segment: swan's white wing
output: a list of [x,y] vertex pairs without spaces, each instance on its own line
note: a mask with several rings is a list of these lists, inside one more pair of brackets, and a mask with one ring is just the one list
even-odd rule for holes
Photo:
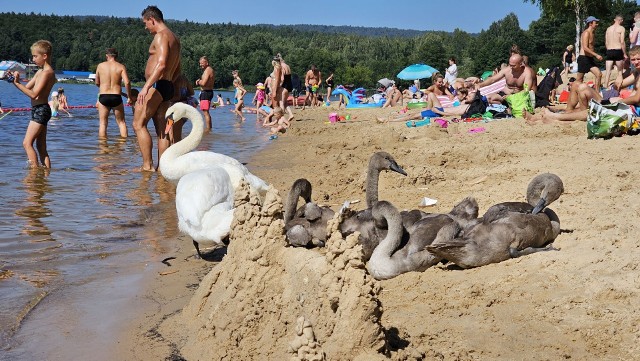
[[238,187],[243,179],[248,182],[252,190],[257,191],[263,198],[266,193],[268,186],[263,180],[249,172],[247,168],[243,166],[239,167],[231,164],[226,164],[224,163],[219,165],[220,167],[225,169],[230,176],[231,182],[234,188]]
[[246,167],[234,158],[219,153],[204,151],[197,151],[184,154],[172,160],[168,163],[167,159],[163,156],[160,162],[160,170],[165,179],[176,183],[186,174],[224,164],[235,166],[247,172]]
[[268,184],[265,181],[249,172],[245,178],[252,188],[258,192],[262,198],[265,196],[268,188]]
[[230,177],[226,170],[220,167],[211,167],[211,168],[187,174],[180,179],[176,191],[176,208],[178,216],[180,230],[199,242],[204,241],[219,243],[229,233],[229,229],[233,215],[233,203],[234,189]]
[[240,162],[234,158],[223,154],[209,151],[195,151],[183,155],[178,159],[184,158],[184,163],[187,163],[187,167],[194,169],[203,169],[212,166],[220,164],[227,164],[231,165],[236,166],[242,169],[246,169],[246,167]]

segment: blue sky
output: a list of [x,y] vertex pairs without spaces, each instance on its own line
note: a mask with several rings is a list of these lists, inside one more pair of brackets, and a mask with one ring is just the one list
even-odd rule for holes
[[[51,1],[34,0],[30,1],[1,1],[0,12],[35,13],[62,15],[100,15],[122,17],[139,17],[141,11],[148,5],[157,5],[163,12],[166,19],[187,20],[196,22],[223,23],[229,22],[249,25],[261,23],[274,24],[306,24],[387,27],[406,29],[451,31],[456,28],[475,33],[488,28],[493,22],[501,19],[510,12],[517,14],[522,29],[528,29],[530,23],[541,16],[538,7],[522,0],[386,0],[343,1],[329,0],[303,0],[299,1],[279,0],[274,1],[246,0],[217,1],[197,0],[153,0],[146,2],[135,0],[111,0],[101,1],[73,0]],[[274,12],[275,7],[279,13]]]

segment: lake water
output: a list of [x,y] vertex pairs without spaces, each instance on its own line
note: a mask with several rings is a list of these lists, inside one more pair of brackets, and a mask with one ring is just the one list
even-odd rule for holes
[[[112,115],[109,120],[108,140],[97,140],[98,118],[97,109],[71,109],[73,118],[62,116],[48,124],[47,144],[52,163],[51,171],[27,169],[22,140],[30,118],[30,111],[16,111],[0,119],[0,147],[4,154],[0,159],[0,191],[2,198],[0,209],[0,353],[0,359],[49,359],[40,342],[47,348],[68,346],[77,322],[96,322],[92,332],[107,334],[118,326],[109,318],[130,302],[145,267],[143,260],[160,253],[162,243],[177,237],[174,203],[174,186],[165,181],[160,174],[140,173],[141,158],[131,123],[132,119],[131,108],[125,109],[129,135],[127,139],[121,139]],[[244,162],[268,143],[267,130],[256,124],[253,114],[247,114],[247,122],[236,122],[228,106],[212,110],[213,132],[206,135],[198,149],[224,153]],[[70,105],[94,105],[99,90],[94,85],[56,84],[54,90],[63,85]],[[30,107],[29,99],[11,84],[0,80],[0,98],[3,108]],[[87,303],[102,302],[98,312]],[[85,345],[87,352],[96,351],[96,345]],[[233,95],[229,92],[220,92],[225,99]],[[249,103],[254,94],[247,94],[246,99]],[[189,122],[185,127],[185,136],[190,130]],[[148,127],[154,135],[152,121]]]

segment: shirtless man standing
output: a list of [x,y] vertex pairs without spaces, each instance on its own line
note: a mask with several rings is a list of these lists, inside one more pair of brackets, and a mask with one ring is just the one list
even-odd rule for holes
[[591,72],[595,75],[595,88],[596,92],[600,92],[601,80],[601,72],[595,62],[594,57],[600,61],[602,61],[603,57],[595,52],[594,41],[594,35],[595,29],[598,25],[599,19],[592,16],[589,16],[586,20],[587,27],[583,32],[581,36],[581,42],[583,46],[581,48],[580,53],[577,59],[578,69],[576,80],[578,83],[582,83],[586,73]]
[[531,72],[527,71],[526,67],[523,61],[522,55],[515,53],[509,57],[509,65],[501,70],[496,74],[488,78],[484,81],[476,85],[476,89],[492,84],[504,78],[506,82],[504,89],[498,93],[488,95],[487,98],[490,103],[502,103],[508,95],[514,94],[524,90],[526,84],[528,89],[532,89],[532,85],[534,81]]
[[212,123],[209,111],[213,97],[213,88],[215,73],[213,69],[209,64],[208,58],[206,56],[202,56],[199,60],[199,67],[204,70],[201,78],[196,80],[195,84],[201,87],[200,98],[200,108],[203,113],[207,129],[212,129]]
[[615,65],[618,72],[623,72],[625,63],[627,59],[625,40],[625,28],[621,25],[623,21],[623,17],[621,15],[617,15],[614,19],[613,25],[607,28],[605,36],[606,54],[606,68],[604,86],[609,87],[610,74],[613,67]]
[[120,136],[126,138],[128,135],[124,114],[124,108],[122,100],[121,82],[125,82],[124,83],[129,104],[131,101],[131,88],[130,83],[125,66],[117,61],[118,51],[114,48],[108,48],[106,51],[106,61],[101,63],[97,66],[96,73],[95,83],[99,88],[99,93],[98,106],[100,123],[99,128],[99,138],[106,138],[107,134],[108,117],[111,109],[114,109],[114,113],[120,132]]
[[630,32],[629,36],[630,44],[630,48],[632,48],[640,46],[640,11],[639,11],[634,14],[634,24],[631,31]]
[[133,125],[138,141],[143,160],[142,171],[155,171],[152,155],[152,139],[147,127],[148,121],[153,117],[154,125],[158,139],[158,160],[169,145],[169,139],[164,130],[166,124],[165,113],[174,94],[173,80],[180,72],[180,43],[178,38],[167,26],[164,22],[162,12],[155,6],[148,6],[142,13],[142,19],[146,28],[154,37],[149,49],[149,56],[145,71],[146,82],[139,92]]
[[322,80],[320,71],[316,67],[315,65],[311,65],[311,69],[306,73],[305,78],[306,96],[303,105],[303,111],[307,103],[307,101],[311,96],[311,106],[315,105],[317,101],[316,94],[318,87]]

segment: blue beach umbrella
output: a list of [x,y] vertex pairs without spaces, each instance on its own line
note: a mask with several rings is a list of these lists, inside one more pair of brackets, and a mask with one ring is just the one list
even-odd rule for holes
[[414,64],[407,67],[397,74],[397,78],[404,80],[413,80],[427,78],[431,77],[434,73],[438,72],[438,70],[428,65],[424,64]]

